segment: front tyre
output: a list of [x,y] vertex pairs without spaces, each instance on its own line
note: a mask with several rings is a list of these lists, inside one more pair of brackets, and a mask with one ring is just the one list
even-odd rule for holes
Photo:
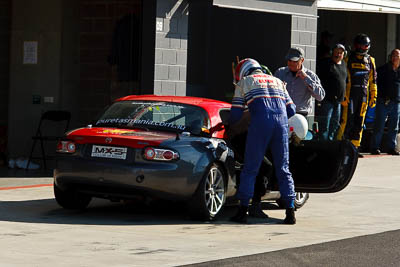
[[58,204],[62,207],[66,209],[85,209],[89,204],[92,198],[91,196],[85,195],[80,193],[73,190],[69,190],[65,191],[61,190],[55,183],[53,185],[55,198]]
[[205,174],[198,187],[189,205],[189,213],[193,219],[201,220],[205,221],[214,220],[221,211],[225,202],[226,196],[226,181],[224,172],[222,168],[217,164],[213,163]]

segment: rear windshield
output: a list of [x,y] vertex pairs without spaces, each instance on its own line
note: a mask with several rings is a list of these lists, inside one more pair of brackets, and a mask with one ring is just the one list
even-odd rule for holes
[[108,108],[105,111],[95,123],[95,126],[115,127],[124,128],[144,128],[165,130],[197,132],[204,128],[209,128],[209,119],[206,111],[199,107],[171,102],[139,101],[120,101],[114,103]]

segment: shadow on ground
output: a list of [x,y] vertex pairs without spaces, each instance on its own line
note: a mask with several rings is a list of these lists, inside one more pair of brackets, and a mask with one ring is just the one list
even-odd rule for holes
[[[226,206],[216,221],[209,222],[195,221],[188,216],[185,205],[178,203],[171,203],[163,201],[158,201],[150,203],[134,200],[124,203],[119,202],[115,203],[100,199],[94,199],[87,209],[83,210],[67,210],[62,208],[56,203],[55,199],[43,199],[39,200],[15,201],[0,201],[0,221],[54,224],[73,224],[96,225],[163,225],[186,224],[211,224],[215,225],[232,224],[228,219],[236,213],[237,206]],[[249,224],[281,224],[283,220],[275,218],[262,219],[254,218],[249,218]],[[264,212],[268,213],[268,210],[279,209],[278,205],[268,202],[264,202],[263,205]]]

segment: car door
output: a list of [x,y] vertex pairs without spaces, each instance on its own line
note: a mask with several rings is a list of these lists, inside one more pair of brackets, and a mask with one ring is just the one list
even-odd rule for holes
[[[323,193],[337,192],[343,190],[349,183],[354,173],[358,160],[357,150],[351,142],[347,140],[335,141],[304,140],[298,145],[290,144],[289,153],[289,164],[295,184],[296,192]],[[221,119],[227,130],[226,140],[233,148],[235,152],[235,160],[243,162],[246,138],[246,129],[251,117],[244,115],[242,119],[236,126],[229,125],[229,111],[225,109],[220,111]],[[271,159],[271,154],[267,151],[266,156]],[[276,185],[274,189],[277,189],[277,183],[272,183]]]
[[293,178],[295,182],[296,192],[323,193],[338,192],[345,188],[349,183],[352,178],[358,162],[358,156],[357,151],[353,144],[348,140],[334,141],[304,140],[297,146],[291,144],[289,151],[289,163]]

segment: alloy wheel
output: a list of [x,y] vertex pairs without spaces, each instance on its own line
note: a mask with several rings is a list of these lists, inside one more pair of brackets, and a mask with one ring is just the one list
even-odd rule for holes
[[296,192],[295,202],[295,206],[297,207],[301,207],[308,199],[309,197],[309,193],[300,192]]
[[205,185],[205,199],[207,208],[209,212],[213,216],[217,214],[222,207],[224,203],[225,195],[225,188],[223,175],[219,168],[214,166],[210,169],[206,178]]

